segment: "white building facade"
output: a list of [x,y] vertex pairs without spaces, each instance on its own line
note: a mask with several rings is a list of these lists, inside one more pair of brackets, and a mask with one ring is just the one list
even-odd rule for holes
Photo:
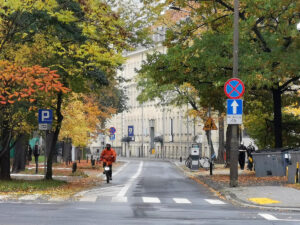
[[[137,75],[135,71],[141,67],[142,61],[146,59],[147,54],[150,54],[155,50],[165,53],[166,49],[159,45],[155,48],[151,49],[140,49],[126,54],[127,61],[124,66],[124,70],[120,71],[120,75],[129,81],[125,86],[126,94],[129,98],[127,104],[129,110],[125,112],[116,115],[108,121],[107,128],[112,127],[116,128],[115,139],[111,141],[113,146],[118,152],[119,155],[130,157],[145,157],[162,158],[177,159],[181,157],[185,159],[189,155],[191,144],[197,142],[200,146],[200,155],[209,157],[210,151],[208,147],[206,135],[203,129],[203,124],[196,120],[187,116],[186,112],[189,106],[183,106],[182,108],[169,106],[161,106],[155,101],[139,104],[137,97],[139,93],[135,79]],[[218,151],[218,130],[212,130],[212,140],[216,154]],[[217,126],[217,117],[212,116]],[[129,138],[126,139],[129,135],[133,140],[128,142]]]

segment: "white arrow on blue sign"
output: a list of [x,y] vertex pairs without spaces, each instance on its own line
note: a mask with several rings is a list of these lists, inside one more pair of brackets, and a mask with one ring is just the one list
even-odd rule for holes
[[242,124],[243,105],[243,100],[239,99],[228,99],[227,102],[227,124]]
[[110,136],[110,140],[113,141],[115,140],[115,134],[111,135]]
[[242,115],[243,109],[243,100],[239,99],[228,99],[227,102],[227,115]]

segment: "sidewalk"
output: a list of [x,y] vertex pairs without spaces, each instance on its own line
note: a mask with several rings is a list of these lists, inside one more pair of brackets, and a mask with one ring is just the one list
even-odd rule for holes
[[229,169],[222,166],[224,165],[216,165],[216,167],[213,171],[213,175],[211,177],[208,171],[201,169],[195,172],[185,167],[184,162],[173,161],[173,164],[186,174],[185,175],[199,183],[207,185],[210,188],[218,195],[230,201],[234,204],[246,207],[252,207],[264,209],[300,211],[300,189],[296,189],[288,186],[284,177],[273,177],[259,178],[255,177],[255,173],[245,170],[239,170],[239,187],[233,188],[229,187]]

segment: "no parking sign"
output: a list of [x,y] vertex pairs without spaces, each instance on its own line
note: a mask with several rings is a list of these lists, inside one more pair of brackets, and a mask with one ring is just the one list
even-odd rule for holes
[[232,78],[227,81],[224,86],[224,91],[227,97],[231,99],[238,99],[242,97],[245,91],[245,87],[243,82],[240,79],[236,78]]

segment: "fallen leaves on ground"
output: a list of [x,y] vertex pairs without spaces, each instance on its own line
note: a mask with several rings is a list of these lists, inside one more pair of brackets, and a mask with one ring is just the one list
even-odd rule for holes
[[[77,171],[74,175],[82,175],[77,179],[73,179],[69,182],[58,181],[54,180],[50,181],[41,180],[35,181],[14,180],[10,181],[6,184],[2,183],[0,180],[0,195],[12,194],[17,195],[37,194],[44,195],[48,195],[53,197],[57,197],[68,198],[81,191],[97,186],[101,185],[102,181],[102,177],[97,175],[102,174],[103,170],[102,165],[98,164],[93,168],[90,163],[82,162],[77,163]],[[67,165],[63,164],[57,164],[57,162],[54,166],[53,173],[55,175],[64,175],[71,176],[72,172],[69,170],[55,170],[55,168],[72,168],[72,164]],[[116,162],[113,166],[113,168],[116,168],[123,164],[122,162]],[[40,171],[44,171],[41,167]],[[1,183],[3,184],[1,189]]]
[[[239,175],[238,178],[238,182],[240,186],[266,185],[271,184],[269,185],[278,184],[283,184],[287,182],[287,181],[286,177],[279,177],[275,176],[269,177],[257,177],[255,176],[255,172],[250,172],[247,174]],[[219,183],[228,184],[230,180],[230,176],[228,175],[214,175],[207,178],[210,179],[215,182]]]

